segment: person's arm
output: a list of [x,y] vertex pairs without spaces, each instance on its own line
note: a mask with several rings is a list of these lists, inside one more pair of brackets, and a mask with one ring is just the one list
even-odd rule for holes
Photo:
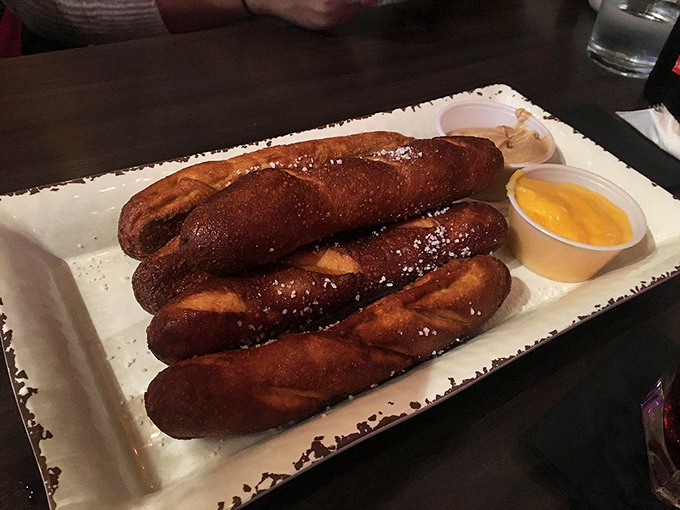
[[310,29],[323,29],[346,22],[377,2],[379,0],[157,0],[158,7],[168,29],[173,33],[218,27],[236,19],[252,14],[273,16]]
[[218,27],[247,16],[249,13],[241,0],[156,0],[162,19],[170,33],[180,33]]
[[173,33],[186,32],[217,27],[247,17],[249,13],[274,16],[304,27],[315,29],[327,28],[347,21],[375,3],[378,0],[246,0],[247,4],[240,0],[101,0],[94,2],[79,0],[3,0],[9,10],[14,14],[33,32],[44,37],[79,44],[96,44]]
[[278,17],[297,25],[312,29],[323,29],[338,25],[348,21],[376,3],[379,0],[246,0],[249,9],[255,14],[260,14]]

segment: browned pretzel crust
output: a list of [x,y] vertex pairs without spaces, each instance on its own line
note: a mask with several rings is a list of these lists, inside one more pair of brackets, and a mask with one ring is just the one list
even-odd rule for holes
[[151,419],[164,433],[177,438],[188,438],[252,433],[305,418],[335,399],[363,391],[467,338],[498,309],[510,290],[511,275],[503,263],[491,257],[480,256],[470,259],[455,260],[417,280],[413,285],[384,298],[327,330],[315,333],[289,334],[276,341],[257,347],[202,356],[180,362],[165,369],[151,383],[145,396],[146,410]]
[[150,314],[155,314],[169,301],[183,292],[209,279],[214,279],[215,277],[202,271],[191,268],[181,255],[179,249],[179,237],[176,236],[167,244],[140,262],[132,276],[132,286],[135,297],[142,308]]
[[325,165],[304,169],[265,169],[247,175],[194,209],[182,225],[180,237],[180,252],[192,266],[214,274],[232,274],[244,268],[267,263],[293,251],[300,246],[341,231],[384,223],[413,215],[422,211],[450,204],[456,200],[483,190],[495,179],[503,166],[503,156],[490,140],[472,137],[442,137],[425,140],[415,140],[394,150],[383,150],[370,156],[332,160]]
[[[260,270],[247,277],[213,277],[183,293],[163,307],[147,329],[149,349],[162,361],[170,363],[196,356],[252,344],[290,331],[301,330],[323,317],[332,316],[354,305],[370,301],[391,288],[395,290],[419,276],[456,258],[490,253],[502,245],[506,236],[506,223],[502,214],[488,204],[472,202],[456,204],[447,210],[425,215],[376,231],[366,237],[343,243],[336,243],[298,251],[267,270]],[[182,277],[181,271],[175,273],[179,278],[179,287],[202,278],[207,273],[195,272]],[[168,277],[174,272],[167,268]],[[178,285],[172,279],[170,285]]]
[[124,252],[133,258],[142,259],[159,249],[178,233],[183,220],[192,209],[212,195],[249,172],[263,168],[297,168],[309,167],[331,159],[369,154],[382,149],[390,150],[407,142],[412,139],[394,132],[370,132],[269,147],[221,161],[206,162],[190,166],[160,180],[133,196],[123,208],[120,215],[118,233],[119,242]]

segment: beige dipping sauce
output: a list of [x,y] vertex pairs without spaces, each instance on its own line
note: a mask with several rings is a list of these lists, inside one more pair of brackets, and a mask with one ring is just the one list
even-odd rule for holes
[[463,128],[452,131],[451,135],[459,135],[481,137],[491,139],[502,152],[506,164],[532,163],[545,160],[548,156],[550,148],[548,142],[535,131],[527,129],[524,125],[531,114],[523,108],[518,108],[515,113],[518,120],[517,124],[512,127],[504,125],[487,128]]

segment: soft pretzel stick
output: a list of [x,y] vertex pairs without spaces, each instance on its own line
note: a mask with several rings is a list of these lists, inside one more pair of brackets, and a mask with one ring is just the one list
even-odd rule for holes
[[199,355],[235,348],[272,338],[289,331],[301,330],[323,317],[332,317],[347,308],[371,301],[391,288],[395,290],[454,258],[490,253],[502,245],[506,235],[506,223],[502,214],[489,205],[478,202],[456,204],[447,210],[425,215],[376,231],[371,235],[348,242],[304,249],[284,259],[273,267],[244,277],[213,277],[181,294],[161,309],[147,329],[149,348],[160,360],[169,363]]
[[330,159],[364,155],[383,149],[390,150],[412,139],[394,132],[368,132],[359,134],[321,139],[265,148],[223,161],[213,161],[193,165],[172,174],[149,186],[132,197],[121,211],[118,234],[120,244],[124,252],[133,258],[142,259],[159,249],[178,233],[183,220],[192,209],[212,195],[249,172],[263,168],[307,168]]
[[[135,297],[142,308],[151,314],[156,314],[167,303],[173,298],[205,281],[214,277],[203,271],[194,269],[184,260],[179,251],[179,238],[173,238],[168,244],[142,261],[136,269],[132,277],[132,285]],[[449,234],[457,231],[458,227],[465,228],[472,228],[476,225],[483,226],[486,221],[488,226],[493,224],[500,225],[499,215],[479,202],[472,206],[453,206],[447,216],[451,221]],[[460,256],[470,256],[486,252],[482,245],[479,251],[475,251],[474,244],[470,246],[471,251],[468,255],[463,251],[464,246],[454,242],[455,248],[461,250]],[[482,230],[477,230],[476,236],[481,236]],[[472,215],[475,211],[482,213],[478,216]],[[494,238],[493,229],[488,232]],[[440,223],[444,218],[437,218]],[[454,223],[459,226],[453,228]]]
[[484,255],[468,259],[458,259],[424,276],[408,287],[384,298],[324,331],[314,333],[290,334],[262,346],[202,356],[179,362],[165,369],[152,381],[144,398],[148,416],[165,433],[176,438],[188,438],[250,433],[264,430],[308,417],[334,400],[363,391],[467,338],[498,309],[510,290],[511,279],[507,267],[498,260]]
[[181,255],[179,248],[179,237],[174,237],[169,243],[140,262],[132,276],[132,286],[135,297],[142,308],[151,314],[155,314],[167,303],[173,298],[205,281],[216,277],[202,271],[191,268]]
[[300,246],[341,231],[384,223],[411,216],[422,211],[451,204],[456,200],[483,190],[494,180],[503,166],[503,156],[490,140],[472,137],[442,137],[434,139],[415,140],[392,151],[382,151],[366,157],[333,160],[327,164],[309,169],[266,169],[247,175],[193,210],[182,225],[180,237],[180,249],[185,259],[194,267],[215,274],[232,274],[245,268],[269,262],[291,252]]

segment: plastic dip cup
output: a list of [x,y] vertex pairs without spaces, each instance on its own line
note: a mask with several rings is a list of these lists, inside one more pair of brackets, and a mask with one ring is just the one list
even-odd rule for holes
[[[515,114],[517,108],[505,104],[487,100],[478,100],[476,101],[463,101],[452,104],[442,109],[439,114],[436,123],[436,128],[439,134],[444,136],[451,135],[454,131],[464,128],[489,128],[503,125],[510,126],[515,126],[518,120]],[[548,146],[547,156],[538,160],[515,163],[506,163],[498,179],[491,184],[488,188],[472,197],[479,200],[494,201],[504,200],[506,196],[506,186],[511,175],[517,170],[531,164],[543,163],[551,158],[555,150],[555,142],[551,133],[542,123],[532,116],[524,123],[527,129],[534,131],[547,142]]]
[[508,244],[515,257],[525,266],[534,272],[549,279],[564,282],[577,282],[586,280],[596,273],[622,251],[635,245],[641,241],[647,232],[646,218],[641,208],[631,196],[613,183],[597,175],[578,168],[563,165],[546,164],[530,166],[524,169],[527,176],[545,181],[573,183],[599,193],[619,207],[627,214],[632,230],[632,238],[626,243],[610,246],[594,245],[573,241],[549,231],[530,218],[518,205],[513,189],[508,192],[510,198]]

